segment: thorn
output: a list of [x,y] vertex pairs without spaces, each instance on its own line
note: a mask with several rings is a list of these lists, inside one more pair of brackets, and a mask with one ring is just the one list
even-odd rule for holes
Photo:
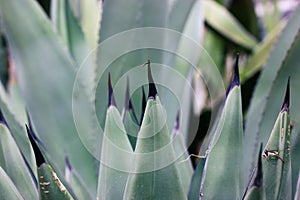
[[261,143],[259,154],[258,159],[258,164],[256,177],[255,177],[253,185],[259,188],[260,187],[262,186],[263,180],[262,162],[261,158],[262,156],[261,157],[262,153],[263,143]]
[[146,97],[145,91],[143,86],[142,88],[142,109],[140,121],[140,126],[142,123],[146,107],[147,102]]
[[[35,139],[35,135],[33,131],[30,127],[30,125],[29,126],[29,127],[25,124],[28,136],[33,149],[35,154],[36,162],[36,163],[39,168],[42,164],[46,163],[46,162],[39,148],[36,143]],[[28,120],[30,121],[29,118]],[[28,123],[30,124],[30,122]]]
[[8,128],[7,123],[1,110],[0,108],[0,123],[1,123],[7,126]]
[[65,156],[65,163],[67,168],[71,171],[72,169],[72,167],[69,160],[68,156]]
[[109,72],[108,75],[108,87],[109,95],[108,93],[109,97],[108,102],[108,107],[111,106],[116,106],[115,98],[114,98],[112,86],[111,81],[111,77]]
[[290,100],[290,77],[289,75],[288,80],[286,90],[284,101],[282,106],[281,111],[282,112],[286,111],[289,112]]
[[180,126],[180,111],[178,111],[176,117],[175,126],[174,127],[175,131],[178,131]]
[[143,65],[148,65],[148,73],[149,89],[149,93],[148,98],[155,98],[156,94],[157,96],[157,91],[152,75],[150,65],[150,60],[149,60]]
[[229,94],[230,90],[234,88],[236,86],[240,86],[240,82],[239,69],[239,63],[238,65],[239,57],[239,53],[237,53],[236,57],[236,61],[234,67],[234,74],[231,82],[226,94],[226,96]]

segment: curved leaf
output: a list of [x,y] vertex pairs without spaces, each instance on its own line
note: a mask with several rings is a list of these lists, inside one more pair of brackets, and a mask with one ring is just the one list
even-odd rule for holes
[[211,26],[227,38],[236,43],[249,49],[252,49],[257,43],[256,39],[249,33],[248,33],[240,23],[223,7],[217,3],[218,2],[208,0],[204,0],[205,19],[210,26]]
[[85,181],[92,191],[96,192],[96,167],[95,160],[83,145],[78,136],[74,123],[72,112],[72,94],[75,77],[75,68],[71,60],[66,53],[64,47],[59,38],[54,32],[48,19],[36,2],[31,0],[23,0],[15,1],[1,0],[1,10],[4,28],[12,56],[16,66],[16,70],[22,93],[24,97],[27,108],[32,117],[32,120],[39,135],[44,144],[51,155],[62,169],[64,168],[64,156],[62,152],[66,152],[72,162],[75,169],[81,174]]
[[9,177],[2,168],[0,165],[0,199],[18,200],[23,200],[23,198],[13,183]]
[[37,199],[37,191],[33,180],[25,162],[20,151],[6,126],[2,124],[0,124],[0,139],[5,162],[5,168],[7,173],[10,177],[16,187],[20,192],[25,199]]
[[9,128],[11,133],[17,144],[28,164],[32,170],[32,172],[36,174],[37,169],[36,166],[34,153],[29,141],[25,128],[20,123],[16,118],[12,111],[13,108],[11,108],[11,102],[8,98],[4,89],[0,83],[0,104],[1,110]]

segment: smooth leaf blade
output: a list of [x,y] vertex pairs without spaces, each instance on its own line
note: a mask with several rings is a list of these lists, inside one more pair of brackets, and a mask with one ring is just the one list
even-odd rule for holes
[[292,195],[291,170],[290,147],[290,119],[289,115],[287,111],[282,111],[279,115],[275,123],[268,142],[265,149],[263,156],[266,159],[263,159],[264,183],[266,194],[267,199],[291,199]]
[[[226,99],[220,120],[219,120],[215,135],[209,147],[208,151],[200,188],[200,199],[221,199],[225,197],[229,199],[240,199],[242,190],[240,177],[242,158],[242,137],[243,133],[242,124],[242,111],[240,86],[234,86],[230,91]],[[223,184],[225,183],[231,183],[229,184]]]
[[23,198],[17,189],[14,184],[9,177],[2,168],[0,165],[0,199],[18,200],[22,200]]
[[105,129],[103,139],[99,172],[98,187],[98,192],[97,197],[100,199],[122,199],[125,188],[129,170],[132,164],[132,160],[131,160],[133,151],[125,130],[120,114],[116,107],[110,106],[107,111],[106,118]]
[[24,198],[29,199],[36,199],[37,197],[37,190],[36,190],[33,178],[30,173],[25,162],[21,153],[11,134],[6,126],[2,124],[0,124],[0,138],[2,149],[3,154],[4,152],[5,168],[8,175],[11,179],[16,187],[20,192]]
[[17,144],[28,164],[35,174],[37,170],[36,166],[34,153],[27,136],[25,128],[22,126],[14,114],[13,114],[11,102],[8,98],[4,89],[1,83],[0,88],[0,104],[1,110],[7,124],[10,129],[11,133],[13,136]]

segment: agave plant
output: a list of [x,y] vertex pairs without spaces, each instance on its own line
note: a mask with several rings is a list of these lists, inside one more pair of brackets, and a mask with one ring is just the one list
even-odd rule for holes
[[[51,1],[50,20],[37,2],[30,0],[0,0],[1,31],[10,53],[10,66],[15,66],[15,72],[9,71],[9,80],[0,86],[0,199],[293,199],[300,199],[299,108],[297,103],[299,84],[298,54],[299,50],[299,5],[286,24],[282,21],[276,25],[260,43],[225,7],[213,1],[204,0],[174,1],[144,1],[139,0],[123,1],[75,1],[71,0]],[[230,40],[241,49],[240,57],[250,56],[245,63],[238,55],[230,70],[233,74],[229,84],[220,74],[225,73],[220,57],[226,40]],[[210,109],[212,113],[210,127],[203,141],[196,136],[197,128],[193,123],[204,109]],[[243,83],[248,81],[263,67],[249,107],[243,114]],[[207,99],[206,88],[201,86],[204,79],[212,100],[210,105],[204,106]],[[201,146],[196,153],[188,149],[192,142]],[[223,35],[222,41],[215,31]],[[204,20],[207,31],[203,32]],[[229,88],[225,93],[224,84]],[[6,44],[1,44],[2,51]],[[205,124],[200,120],[200,126]]]

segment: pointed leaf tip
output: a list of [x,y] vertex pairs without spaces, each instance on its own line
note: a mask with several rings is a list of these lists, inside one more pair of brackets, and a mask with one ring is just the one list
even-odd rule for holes
[[111,106],[116,106],[115,98],[114,98],[112,85],[111,82],[111,76],[109,72],[108,75],[108,89],[109,95],[108,93],[109,97],[108,102],[108,107]]
[[235,64],[234,67],[234,74],[232,80],[228,89],[226,95],[227,96],[231,89],[235,87],[236,86],[240,86],[240,82],[239,67],[239,53],[237,53],[236,58]]
[[290,100],[290,77],[289,75],[288,80],[286,90],[284,101],[282,106],[281,111],[282,112],[286,111],[289,112]]
[[67,168],[71,171],[72,169],[72,167],[69,160],[68,156],[65,156],[65,163]]
[[33,149],[35,155],[36,161],[37,166],[39,167],[43,164],[46,163],[46,162],[39,148],[36,143],[35,138],[36,138],[29,121],[29,127],[25,124],[28,136]]
[[1,110],[0,108],[0,123],[1,123],[7,126],[7,123]]
[[157,91],[153,78],[151,71],[150,64],[150,60],[149,60],[144,64],[147,65],[148,65],[148,73],[149,89],[149,93],[148,98],[155,98],[156,94],[157,96]]
[[262,186],[263,180],[262,162],[261,155],[262,157],[262,152],[263,144],[261,143],[260,149],[258,157],[258,164],[256,177],[255,177],[253,185],[259,188],[260,187]]

